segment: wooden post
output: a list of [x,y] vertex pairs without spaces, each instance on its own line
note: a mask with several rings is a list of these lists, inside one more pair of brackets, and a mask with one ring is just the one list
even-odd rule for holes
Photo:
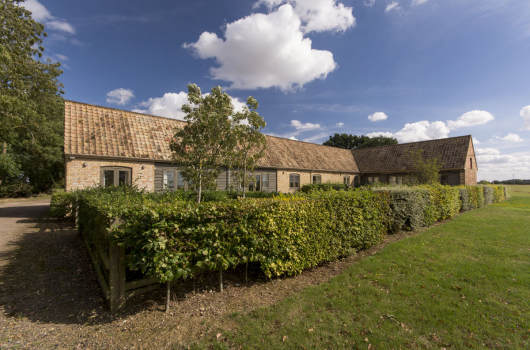
[[126,299],[125,276],[125,248],[109,243],[109,255],[110,265],[109,278],[110,300],[110,304],[111,314],[116,314],[118,310],[125,306]]

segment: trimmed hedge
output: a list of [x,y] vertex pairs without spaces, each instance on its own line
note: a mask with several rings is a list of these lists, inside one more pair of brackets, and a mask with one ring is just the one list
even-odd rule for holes
[[438,221],[448,219],[455,216],[460,211],[461,205],[459,188],[447,186],[417,186],[413,187],[395,186],[374,188],[373,191],[378,192],[387,192],[390,196],[391,218],[389,228],[389,232],[395,232],[399,230],[415,230],[421,227],[426,227],[431,225]]
[[334,191],[343,190],[347,190],[348,188],[347,184],[341,183],[331,183],[327,182],[329,183],[320,183],[306,184],[301,187],[300,191],[304,193],[309,193],[313,191],[327,191],[336,190]]
[[50,205],[50,210],[49,215],[53,218],[60,220],[72,220],[74,219],[73,215],[74,205],[76,197],[76,192],[58,192],[52,194]]
[[[286,195],[279,194],[272,198],[227,199],[223,194],[221,200],[196,204],[185,192],[148,193],[132,187],[94,188],[76,192],[79,205],[79,229],[93,244],[112,242],[126,247],[128,257],[127,263],[130,270],[137,270],[161,282],[197,275],[206,270],[222,270],[251,262],[258,262],[266,276],[293,275],[323,262],[332,261],[381,242],[387,233],[402,229],[413,230],[453,217],[460,211],[469,210],[479,205],[485,193],[495,201],[504,199],[504,189],[500,187],[454,187],[434,186],[362,188],[344,191],[315,190],[306,194]],[[65,197],[56,199],[57,208],[67,208]]]

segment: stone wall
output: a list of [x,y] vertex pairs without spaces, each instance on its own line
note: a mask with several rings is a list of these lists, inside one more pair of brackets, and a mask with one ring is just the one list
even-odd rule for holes
[[141,161],[113,160],[114,161],[91,159],[93,158],[76,157],[73,159],[66,157],[66,169],[65,177],[66,181],[65,186],[66,191],[84,188],[100,184],[101,174],[101,167],[111,166],[131,168],[132,172],[132,183],[140,188],[150,191],[154,191],[154,163]]

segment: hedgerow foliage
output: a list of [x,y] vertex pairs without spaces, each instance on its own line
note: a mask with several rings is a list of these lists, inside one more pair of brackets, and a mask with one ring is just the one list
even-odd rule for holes
[[308,193],[317,190],[315,191],[320,191],[341,190],[345,190],[349,187],[343,183],[333,183],[329,182],[327,183],[320,183],[306,184],[301,187],[300,191],[304,193]]
[[[315,191],[291,195],[278,195],[273,198],[230,199],[223,196],[222,200],[197,203],[178,192],[150,193],[131,187],[92,188],[74,193],[79,207],[79,229],[90,242],[108,247],[109,240],[127,248],[129,270],[137,270],[161,282],[198,275],[206,270],[222,270],[251,262],[258,262],[266,276],[293,275],[323,262],[332,261],[381,242],[387,233],[403,229],[414,230],[454,216],[461,210],[477,207],[486,189],[481,186],[460,188],[445,186],[420,186],[414,187],[392,186],[394,187],[365,188],[343,191]],[[504,199],[503,187],[488,187],[495,201]],[[59,194],[52,202],[57,204],[57,210],[68,207],[66,195]],[[467,204],[462,204],[465,196]]]

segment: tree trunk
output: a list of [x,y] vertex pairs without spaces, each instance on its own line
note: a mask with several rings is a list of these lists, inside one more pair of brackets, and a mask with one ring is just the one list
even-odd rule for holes
[[170,308],[170,293],[171,289],[170,285],[170,281],[168,279],[166,286],[166,307],[165,312],[168,313]]
[[219,282],[220,292],[223,292],[223,282],[222,269],[222,265],[219,269]]
[[243,185],[243,198],[245,198],[246,184],[247,175],[246,172],[247,167],[246,166],[246,156],[245,154],[244,162]]

